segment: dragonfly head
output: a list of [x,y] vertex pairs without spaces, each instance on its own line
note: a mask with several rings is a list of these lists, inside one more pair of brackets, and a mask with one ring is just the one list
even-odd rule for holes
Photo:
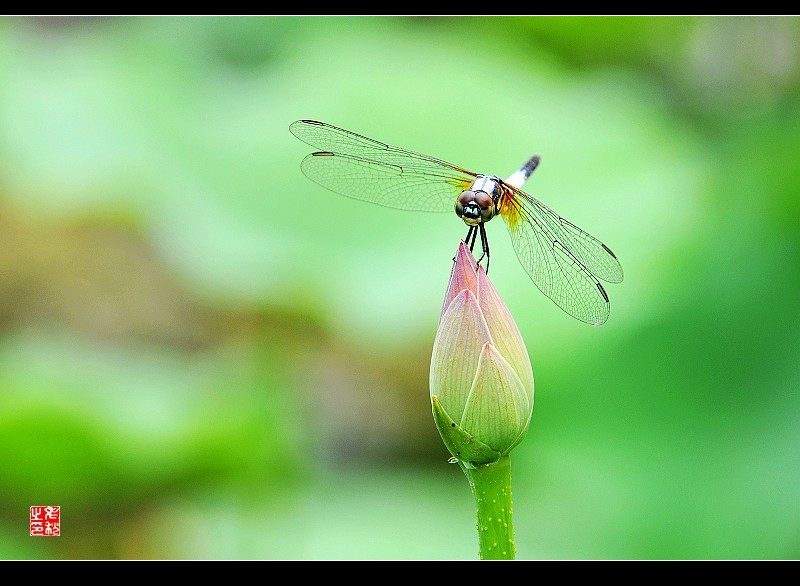
[[476,226],[481,223],[488,222],[496,213],[496,206],[491,196],[487,193],[483,191],[478,191],[464,190],[457,199],[455,205],[455,212],[468,226]]
[[455,203],[455,212],[468,226],[475,226],[490,221],[497,213],[497,208],[495,200],[490,193],[481,188],[483,184],[479,186],[477,180],[468,190],[464,190],[457,199]]

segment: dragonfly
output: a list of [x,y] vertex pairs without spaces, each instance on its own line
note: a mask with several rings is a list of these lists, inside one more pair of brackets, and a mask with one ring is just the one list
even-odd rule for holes
[[454,212],[469,226],[465,242],[473,252],[479,237],[482,250],[479,264],[485,259],[487,272],[490,255],[485,224],[498,215],[505,221],[518,260],[534,284],[561,309],[578,320],[597,326],[606,322],[610,312],[610,299],[600,280],[612,283],[621,283],[624,275],[619,260],[609,247],[588,233],[562,217],[537,199],[520,189],[540,163],[540,157],[536,154],[505,180],[497,176],[477,173],[437,158],[381,142],[326,123],[314,120],[298,120],[290,124],[289,129],[295,137],[319,150],[306,156],[299,166],[306,177],[331,191],[351,198],[401,210],[424,212]]

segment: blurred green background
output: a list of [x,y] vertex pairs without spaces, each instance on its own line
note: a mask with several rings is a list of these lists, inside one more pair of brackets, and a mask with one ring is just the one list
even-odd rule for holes
[[[518,322],[532,359],[536,383],[534,416],[529,435],[511,456],[517,559],[783,559],[800,557],[800,23],[797,17],[4,17],[0,27],[0,558],[13,559],[478,559],[474,504],[465,477],[449,457],[433,425],[427,383],[431,349],[453,256],[466,228],[455,216],[401,212],[340,197],[305,179],[298,164],[312,149],[287,132],[292,120],[314,118],[489,174],[507,175],[536,152],[543,160],[525,190],[608,244],[622,260],[626,281],[606,287],[613,303],[609,322],[596,329],[569,317],[536,289],[519,265],[502,221],[487,226],[493,254],[490,276]],[[49,539],[28,536],[28,507],[61,505],[62,537]]]

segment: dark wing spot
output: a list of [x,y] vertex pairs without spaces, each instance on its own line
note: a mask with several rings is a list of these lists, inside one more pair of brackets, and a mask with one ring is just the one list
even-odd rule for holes
[[601,243],[602,247],[614,258],[617,259],[616,255],[614,254],[612,250],[608,248],[605,244]]
[[595,284],[599,290],[607,303],[609,302],[609,298],[605,290],[602,285],[599,282]]

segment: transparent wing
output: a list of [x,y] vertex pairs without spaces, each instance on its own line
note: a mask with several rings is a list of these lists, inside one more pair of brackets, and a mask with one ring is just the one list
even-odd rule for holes
[[349,131],[317,121],[299,120],[290,125],[289,130],[295,137],[322,151],[308,155],[301,163],[301,170],[309,179],[341,195],[397,209],[418,211],[453,212],[455,198],[471,184],[477,174],[436,158],[382,143]]
[[605,244],[560,216],[550,208],[521,190],[516,190],[522,207],[528,217],[535,216],[578,261],[595,276],[610,283],[621,283],[624,277],[623,270],[616,256]]
[[565,311],[577,319],[591,324],[600,325],[607,320],[610,308],[608,296],[598,278],[615,283],[623,281],[622,267],[613,252],[600,241],[561,217],[539,201],[518,189],[504,184],[507,190],[502,199],[501,212],[509,230],[513,246],[524,269],[539,289]]

